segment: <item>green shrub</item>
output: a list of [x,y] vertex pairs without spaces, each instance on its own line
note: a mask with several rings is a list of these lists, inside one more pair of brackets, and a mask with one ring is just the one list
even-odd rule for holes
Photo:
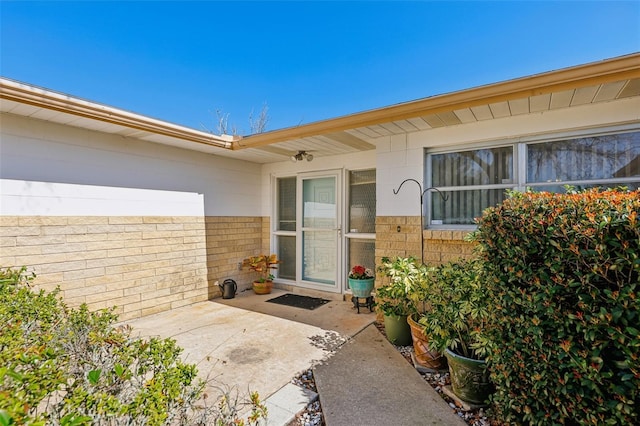
[[[194,365],[183,363],[179,357],[182,350],[170,339],[152,338],[148,340],[132,338],[128,327],[114,327],[117,319],[112,310],[89,312],[86,306],[69,310],[62,302],[57,293],[33,292],[29,284],[34,278],[22,270],[0,270],[0,325],[0,425],[18,424],[101,425],[122,424],[141,425],[190,424],[238,425],[245,422],[238,417],[237,402],[228,391],[208,404],[203,393],[206,382],[197,379],[197,371]],[[267,412],[254,392],[249,403],[252,409],[247,422],[255,425]]]
[[495,277],[487,284],[492,310],[486,332],[495,345],[488,359],[496,389],[493,399],[497,417],[507,423],[550,424],[640,424],[640,322],[638,294],[640,277],[640,192],[592,191],[569,194],[530,193],[514,194],[501,205],[487,210],[479,221],[476,239],[480,244],[488,271]]

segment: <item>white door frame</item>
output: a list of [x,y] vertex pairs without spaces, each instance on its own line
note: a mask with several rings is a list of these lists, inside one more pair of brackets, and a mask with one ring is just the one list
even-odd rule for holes
[[[302,287],[323,291],[339,293],[343,292],[343,282],[341,278],[343,249],[343,226],[344,220],[343,203],[342,170],[328,170],[297,174],[297,204],[296,213],[297,217],[296,238],[296,285]],[[329,228],[323,227],[304,226],[304,181],[320,178],[334,178],[334,194],[335,204],[333,214],[336,222]],[[304,243],[305,233],[318,232],[326,232],[333,231],[333,263],[335,267],[332,276],[328,276],[326,281],[309,279],[303,276],[305,269]]]

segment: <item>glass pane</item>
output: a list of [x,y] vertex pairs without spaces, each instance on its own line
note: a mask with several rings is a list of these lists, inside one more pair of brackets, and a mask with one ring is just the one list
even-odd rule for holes
[[374,271],[375,271],[375,241],[373,240],[357,239],[351,238],[348,239],[349,261],[348,269],[350,270],[354,265],[361,265]]
[[375,233],[376,201],[376,170],[367,170],[365,171],[356,171],[350,172],[349,211],[349,231],[353,233]]
[[513,146],[496,148],[457,152],[432,155],[432,186],[437,187],[442,187],[499,184],[508,184],[513,183]]
[[295,231],[296,227],[296,177],[291,177],[289,178],[281,178],[277,180],[277,194],[278,198],[277,202],[278,208],[278,212],[277,229],[285,231]]
[[640,132],[625,133],[534,144],[527,145],[527,183],[574,181],[631,177],[640,176]]
[[281,262],[278,266],[277,273],[277,277],[280,278],[294,280],[296,279],[296,238],[293,236],[278,236],[277,239],[278,253],[278,257]]
[[336,216],[337,212],[336,206],[335,187],[335,178],[331,177],[326,178],[308,179],[303,181],[303,226],[309,228],[337,228]]
[[[442,196],[436,192],[431,193],[431,199],[432,203],[431,222],[432,225],[452,224],[461,225],[473,225],[475,217],[480,217],[485,208],[499,204],[507,197],[504,189],[480,189],[478,190],[450,191],[445,191],[441,192]],[[441,197],[446,196],[446,201]]]
[[304,231],[303,236],[303,280],[324,284],[335,285],[336,271],[336,259],[337,255],[336,250],[337,244],[335,231]]

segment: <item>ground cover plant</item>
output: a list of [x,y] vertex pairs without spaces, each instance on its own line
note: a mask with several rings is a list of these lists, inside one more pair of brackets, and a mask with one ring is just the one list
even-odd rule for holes
[[247,418],[243,419],[240,414],[243,404],[232,390],[222,387],[220,394],[206,397],[204,381],[198,379],[195,365],[183,363],[180,358],[181,349],[170,339],[132,339],[129,327],[116,327],[117,317],[111,309],[91,313],[86,306],[70,310],[62,302],[57,292],[34,291],[30,286],[34,277],[23,269],[0,269],[0,377],[0,426],[11,425],[141,425],[191,424],[200,425],[234,425],[255,424],[267,414],[256,393],[251,393]]
[[640,274],[640,191],[590,191],[562,194],[538,193],[515,193],[500,205],[485,211],[475,237],[493,279],[486,283],[492,309],[484,333],[495,343],[488,358],[496,391],[492,399],[495,417],[506,424],[640,424],[640,312],[638,297]]

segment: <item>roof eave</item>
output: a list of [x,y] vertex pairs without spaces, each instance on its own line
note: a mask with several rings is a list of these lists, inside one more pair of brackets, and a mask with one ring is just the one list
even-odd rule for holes
[[373,125],[381,123],[418,117],[420,116],[465,108],[524,97],[532,96],[620,80],[640,77],[640,52],[615,58],[525,77],[421,99],[299,126],[248,136],[233,142],[233,149],[254,148],[288,140],[296,139]]
[[81,99],[29,85],[5,78],[0,78],[0,99],[10,100],[24,104],[90,119],[166,136],[227,149],[231,149],[233,141],[239,139],[228,135],[218,136],[186,127],[119,109]]

